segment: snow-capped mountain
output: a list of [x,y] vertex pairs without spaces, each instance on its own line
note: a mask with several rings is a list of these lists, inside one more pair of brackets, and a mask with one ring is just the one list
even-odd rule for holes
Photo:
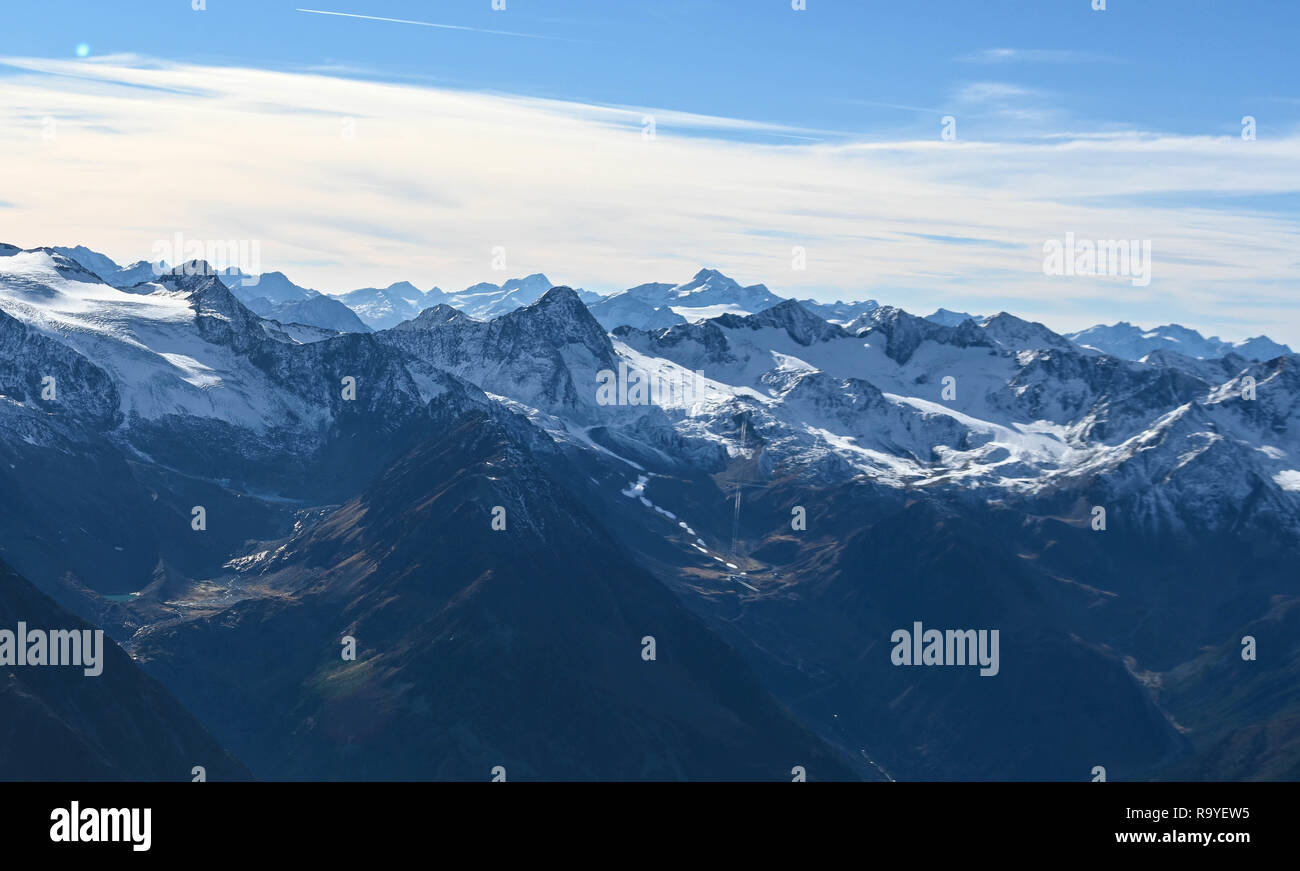
[[[690,281],[677,285],[651,283],[636,286],[611,299],[621,300],[599,311],[608,327],[630,326],[648,330],[667,319],[670,312],[689,322],[725,314],[748,315],[770,307],[782,301],[761,284],[745,287],[715,269],[701,269]],[[645,305],[635,307],[633,300]],[[624,319],[627,323],[613,323]]]
[[[928,480],[1032,490],[1120,459],[1113,452],[1145,445],[1169,424],[1164,415],[1209,399],[1247,371],[1249,364],[1178,363],[1178,356],[1133,362],[1080,347],[1045,327],[1004,314],[950,326],[879,305],[842,326],[828,322],[793,300],[779,301],[752,314],[730,312],[653,330],[621,326],[609,333],[594,315],[610,301],[656,298],[693,313],[777,299],[759,284],[747,289],[709,269],[682,286],[644,285],[587,308],[574,290],[557,288],[497,318],[480,319],[444,302],[376,335],[377,342],[399,354],[410,389],[429,397],[447,373],[548,418],[540,423],[555,437],[586,439],[584,428],[599,424],[608,432],[648,425],[671,428],[689,455],[705,456],[723,442],[735,414],[753,416],[755,437],[765,440],[765,468],[805,467],[818,475],[882,473],[899,482]],[[276,357],[307,343],[329,349],[333,333],[365,330],[363,324],[279,315],[335,301],[301,288],[303,299],[274,306],[258,296],[246,307],[219,278],[176,271],[128,291],[109,286],[68,256],[47,249],[13,254],[4,260],[3,308],[7,315],[92,362],[114,386],[122,419],[155,420],[178,414],[256,430],[325,420],[306,394],[270,379],[280,375],[246,359],[250,347],[266,347]],[[701,372],[700,391],[635,411],[598,402],[598,373],[621,367],[689,381]],[[485,311],[529,296],[550,281],[534,275],[493,289],[481,286],[449,296]],[[1289,480],[1290,461],[1261,454],[1250,463],[1270,480]],[[878,440],[869,406],[909,431]],[[271,273],[266,289],[278,297],[300,293],[278,273]],[[294,332],[292,323],[320,330]]]
[[751,314],[779,303],[781,299],[773,294],[762,284],[744,286],[715,269],[701,269],[690,281],[676,286],[666,292],[663,297],[676,311],[691,320],[723,314]]
[[1174,324],[1162,326],[1147,330],[1124,321],[1113,325],[1099,325],[1077,332],[1064,335],[1081,346],[1126,359],[1138,360],[1156,351],[1168,350],[1195,359],[1211,359],[1233,354],[1252,360],[1267,360],[1291,353],[1290,349],[1263,336],[1255,337],[1233,343],[1221,340],[1217,337],[1205,338],[1197,331]]
[[437,286],[426,292],[421,291],[408,281],[399,281],[385,288],[363,288],[340,295],[338,299],[354,311],[367,326],[377,330],[386,329],[417,316],[423,310],[443,302],[445,295]]
[[[368,326],[378,330],[387,329],[418,316],[421,312],[439,305],[448,305],[476,319],[485,321],[531,304],[553,287],[546,275],[534,274],[522,278],[510,279],[499,285],[485,281],[454,293],[447,293],[436,287],[428,291],[421,291],[409,282],[398,282],[384,289],[366,288],[343,294],[339,298],[354,310]],[[594,303],[601,299],[600,295],[580,290],[577,295],[585,302]]]
[[403,352],[418,380],[444,370],[477,385],[489,393],[517,399],[533,410],[581,417],[593,400],[597,372],[618,368],[609,336],[594,320],[574,290],[561,287],[548,290],[538,301],[489,321],[476,320],[445,304],[423,311],[419,317],[377,335],[381,342]]
[[169,271],[171,267],[164,261],[153,263],[142,260],[128,265],[107,276],[102,276],[106,283],[116,287],[127,288],[148,282]]
[[107,256],[81,245],[71,247],[63,246],[53,246],[52,250],[65,256],[79,263],[89,271],[106,280],[120,271],[121,267]]
[[[609,331],[624,326],[645,330],[654,330],[727,314],[743,316],[757,313],[785,301],[761,284],[745,286],[715,269],[702,269],[689,281],[681,284],[647,283],[610,295],[588,305],[598,322]],[[813,300],[799,300],[803,307],[824,320],[837,325],[843,325],[877,308],[879,304],[875,301],[821,303]]]
[[810,299],[797,300],[807,310],[833,324],[844,325],[880,306],[876,300],[871,299],[855,302],[849,302],[837,301],[833,303],[825,303]]
[[280,304],[307,300],[322,295],[319,291],[302,287],[293,282],[282,271],[263,273],[251,278],[236,270],[230,270],[223,278],[239,279],[250,278],[250,280],[231,280],[225,282],[237,298],[246,303],[258,299],[266,300],[269,304]]
[[968,313],[952,311],[941,307],[929,315],[925,316],[925,319],[944,326],[956,326],[966,320],[972,320],[977,321],[984,320],[980,316],[972,315]]
[[293,327],[309,327],[333,333],[346,332],[368,332],[370,328],[345,303],[334,297],[313,289],[304,288],[294,283],[282,272],[263,273],[256,276],[248,276],[235,268],[222,271],[212,271],[230,290],[233,295],[259,316]]
[[[499,286],[489,282],[479,283],[457,293],[446,294],[435,302],[447,304],[479,320],[488,320],[534,303],[554,286],[546,276],[539,273],[515,279],[509,279]],[[600,295],[579,289],[575,292],[584,303],[593,303],[601,299]]]
[[169,271],[172,267],[164,261],[152,263],[143,259],[122,267],[106,255],[83,246],[79,245],[74,247],[56,246],[49,249],[75,261],[110,285],[125,288],[149,281]]
[[1002,312],[997,315],[980,320],[979,324],[984,334],[998,347],[1014,350],[1030,350],[1053,349],[1065,352],[1076,351],[1077,347],[1063,337],[1053,332],[1041,323],[1025,321],[1006,312]]
[[[235,295],[258,315],[281,323],[293,329],[308,327],[324,330],[325,334],[341,332],[365,332],[369,329],[345,303],[316,291],[298,286],[280,271],[250,277],[235,266],[220,270],[205,266],[209,273],[220,278]],[[111,286],[126,289],[155,282],[174,268],[163,261],[152,263],[143,260],[121,267],[108,257],[83,246],[51,248],[56,252],[76,262]]]
[[475,285],[448,297],[444,302],[469,314],[473,317],[484,320],[507,313],[537,300],[553,286],[543,274],[533,274],[520,279],[510,279],[500,286],[486,281]]
[[[196,262],[122,289],[62,250],[0,247],[0,553],[68,609],[108,624],[261,773],[301,778],[335,762],[396,773],[408,758],[427,776],[472,769],[498,749],[527,767],[530,742],[555,741],[542,770],[561,777],[573,749],[602,738],[568,715],[562,724],[504,698],[483,705],[461,679],[483,661],[525,690],[544,672],[567,700],[610,694],[589,716],[603,728],[632,715],[631,691],[678,705],[693,737],[664,758],[720,776],[767,769],[711,749],[727,745],[720,719],[765,724],[741,740],[752,752],[809,752],[837,776],[1067,778],[1077,747],[1134,776],[1153,776],[1176,761],[1226,765],[1207,727],[1175,727],[1238,678],[1184,670],[1300,592],[1291,568],[1300,553],[1300,357],[1286,352],[1256,361],[1232,348],[1210,359],[1160,346],[1133,360],[1004,312],[987,318],[921,318],[895,306],[835,303],[834,318],[706,269],[684,285],[645,284],[600,300],[535,276],[449,295],[398,284],[352,297],[379,324],[442,297],[388,328],[349,332],[258,315],[325,298],[272,277],[268,296],[249,296]],[[889,664],[889,633],[922,615],[1003,628],[1006,680],[985,692],[955,681],[911,682]],[[337,636],[359,625],[388,677],[348,704],[392,746],[358,758],[332,735],[308,728],[336,704],[317,690],[337,663]],[[280,626],[307,655],[276,667],[254,691],[284,730],[260,729],[230,701],[240,683],[211,649],[249,651],[240,668],[277,661],[266,625]],[[630,756],[608,744],[573,776],[638,776],[638,760],[678,727],[656,716]],[[599,669],[646,635],[658,635],[675,677]],[[1274,693],[1229,728],[1284,721],[1292,701]],[[384,718],[399,707],[428,727],[433,753]],[[189,535],[190,509],[205,505],[212,525],[201,538]],[[514,740],[495,725],[506,716],[528,739]],[[1025,690],[1064,680],[1061,695]],[[1296,640],[1278,639],[1282,658],[1297,653]],[[746,689],[738,695],[714,692],[719,680]],[[430,700],[461,704],[455,717]],[[961,739],[943,725],[969,723]]]
[[[347,343],[303,344],[247,308],[203,263],[183,264],[154,282],[128,289],[113,288],[72,261],[49,249],[36,249],[0,259],[0,313],[19,331],[87,371],[62,378],[60,408],[84,410],[111,398],[116,406],[111,413],[126,426],[122,434],[129,440],[153,429],[206,420],[252,434],[295,433],[316,438],[340,405],[331,399],[334,368],[320,364],[348,348]],[[95,390],[96,402],[72,400],[102,377],[111,388]],[[356,377],[373,368],[373,363],[356,363],[351,374]],[[29,381],[38,373],[26,359],[23,374]],[[23,348],[14,346],[10,365],[18,366]]]
[[632,326],[642,329],[653,330],[688,322],[686,318],[668,305],[647,302],[645,297],[653,298],[671,289],[672,285],[644,285],[613,294],[589,306],[592,316],[607,330],[611,331],[621,326]]
[[368,332],[372,329],[365,324],[351,308],[334,298],[321,294],[304,299],[273,303],[262,297],[246,300],[246,304],[250,310],[264,318],[288,325],[305,325],[333,332]]

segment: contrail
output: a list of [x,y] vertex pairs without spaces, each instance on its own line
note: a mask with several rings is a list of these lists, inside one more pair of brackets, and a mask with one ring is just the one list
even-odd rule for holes
[[407,24],[440,29],[453,30],[545,40],[570,41],[559,37],[553,37],[536,34],[532,34],[485,29],[466,26],[373,16],[360,14],[299,8],[298,12],[386,22]]

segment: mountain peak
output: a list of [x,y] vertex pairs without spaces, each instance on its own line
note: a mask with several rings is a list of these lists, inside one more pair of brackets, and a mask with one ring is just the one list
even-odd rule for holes
[[81,245],[77,245],[72,247],[56,246],[52,249],[75,261],[88,271],[106,280],[120,269],[117,263],[107,256]]
[[1054,349],[1064,351],[1077,351],[1077,346],[1065,338],[1055,333],[1041,323],[1028,321],[1001,310],[997,315],[986,319],[979,325],[985,335],[997,345],[1010,350],[1035,350]]
[[248,277],[236,269],[226,271],[230,276],[242,278],[237,282],[231,282],[231,289],[240,300],[247,301],[261,296],[276,304],[308,299],[320,295],[318,291],[298,286],[281,271],[266,272],[257,276],[255,281],[247,281]]
[[739,286],[738,282],[716,269],[712,268],[701,268],[688,284],[693,284],[709,282],[709,283],[718,282],[730,286]]
[[571,288],[567,286],[556,286],[548,290],[537,300],[526,308],[531,309],[556,308],[576,312],[580,309],[585,312],[586,308],[577,293]]
[[42,252],[50,259],[50,263],[59,274],[66,278],[82,281],[88,280],[92,283],[98,282],[102,283],[103,279],[75,258],[59,249],[50,247],[43,247],[35,250]]
[[458,319],[468,319],[467,315],[458,309],[444,303],[440,303],[422,311],[414,318],[396,325],[393,329],[408,331],[434,329]]
[[[198,259],[193,259],[177,265],[168,270],[168,274],[179,276],[183,275],[188,276],[198,275],[213,276],[217,274],[215,269],[208,263],[204,260]],[[273,275],[277,273],[267,273],[267,275]]]
[[963,320],[955,326],[946,326],[911,314],[896,306],[882,306],[856,319],[845,327],[847,331],[861,338],[880,332],[886,339],[885,354],[900,364],[905,364],[920,345],[927,340],[959,347],[992,346],[991,338],[971,320]]
[[1101,324],[1064,336],[1077,344],[1121,359],[1138,360],[1161,348],[1172,350],[1192,359],[1214,359],[1235,353],[1248,359],[1265,360],[1291,353],[1289,348],[1262,336],[1235,343],[1222,340],[1216,336],[1206,338],[1195,330],[1176,324],[1167,324],[1148,330],[1124,321],[1109,326]]
[[573,289],[566,286],[557,286],[547,291],[540,299],[525,307],[517,309],[492,321],[508,329],[519,329],[525,332],[540,330],[545,334],[547,342],[557,345],[576,344],[586,346],[604,365],[613,360],[613,348],[606,333]]
[[[259,332],[260,318],[249,310],[222,281],[218,272],[203,260],[191,260],[176,266],[158,278],[158,282],[169,289],[185,293],[201,329],[208,331],[209,335],[222,337],[226,343],[241,348],[248,337]],[[218,322],[227,326],[217,326]]]
[[[784,329],[791,338],[800,345],[808,346],[816,342],[844,336],[848,334],[841,328],[828,322],[811,312],[796,300],[785,300],[758,313],[739,320],[756,327],[765,326]],[[735,317],[725,315],[718,320],[725,320]]]
[[956,326],[966,320],[981,321],[980,317],[966,312],[949,310],[940,306],[936,311],[929,315],[925,316],[925,320],[945,326]]
[[543,292],[550,289],[552,285],[548,278],[542,273],[534,273],[520,278],[509,279],[501,285],[501,289],[508,292],[520,290],[538,292]]

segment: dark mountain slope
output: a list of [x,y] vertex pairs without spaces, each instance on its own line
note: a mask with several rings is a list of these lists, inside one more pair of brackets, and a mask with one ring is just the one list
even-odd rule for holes
[[[248,771],[230,755],[154,679],[145,675],[120,648],[104,637],[102,674],[87,677],[82,668],[43,666],[0,666],[0,780],[191,780],[193,766],[204,766],[208,780],[248,779]],[[0,561],[0,628],[15,631],[20,620],[31,630],[77,630],[93,628],[60,608]]]
[[[1009,531],[1015,512],[983,509],[1004,517],[1005,528],[935,494],[901,494],[862,483],[815,491],[788,479],[745,491],[738,555],[729,552],[731,511],[704,498],[687,514],[693,530],[748,572],[739,584],[687,550],[674,562],[660,540],[636,528],[636,502],[612,496],[602,509],[634,552],[749,661],[773,693],[830,742],[871,759],[900,780],[1087,780],[1093,765],[1105,765],[1112,779],[1141,777],[1191,750],[1088,614],[1106,606],[1132,620],[1101,591],[1043,571]],[[999,630],[999,673],[982,677],[976,667],[894,666],[892,632],[912,628],[915,620],[930,630]],[[656,478],[645,492],[655,504],[679,504]],[[800,533],[790,528],[791,506],[806,506],[809,529]]]
[[[1202,655],[1161,676],[1161,699],[1175,714],[1180,724],[1188,728],[1196,745],[1195,756],[1161,774],[1167,778],[1193,780],[1300,780],[1300,597],[1278,595],[1260,618],[1236,627],[1223,642],[1208,649]],[[1254,640],[1254,659],[1243,658],[1243,638]]]
[[[597,517],[556,482],[574,474],[523,419],[477,410],[455,413],[448,402],[435,409],[430,438],[406,455],[366,492],[290,542],[256,579],[277,592],[238,604],[210,618],[167,625],[144,634],[138,649],[151,670],[182,696],[266,778],[488,779],[493,766],[504,765],[512,779],[789,779],[792,766],[804,765],[812,779],[852,778],[856,773],[777,704],[738,658],[606,536]],[[341,661],[339,640],[349,634],[359,641],[356,662]],[[492,507],[506,508],[506,531],[491,530]],[[655,637],[657,660],[642,660],[643,637]]]

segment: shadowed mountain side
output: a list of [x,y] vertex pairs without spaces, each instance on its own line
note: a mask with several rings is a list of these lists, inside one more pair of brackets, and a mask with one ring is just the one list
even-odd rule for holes
[[[87,677],[83,667],[0,665],[0,780],[137,780],[190,781],[193,766],[204,766],[208,780],[249,779],[249,772],[221,746],[156,680],[145,675],[127,655],[105,636],[102,655],[102,674]],[[20,620],[29,630],[85,630],[93,627],[64,611],[0,561],[0,627],[14,633]]]
[[1171,779],[1232,781],[1245,780],[1300,780],[1300,597],[1278,595],[1264,616],[1239,626],[1224,643],[1210,648],[1201,656],[1161,676],[1161,698],[1176,713],[1180,723],[1190,728],[1197,750],[1194,757],[1161,774]]
[[[688,547],[673,555],[660,535],[645,535],[648,512],[637,501],[616,495],[608,498],[603,514],[628,547],[718,633],[744,655],[772,692],[829,742],[877,763],[899,780],[1088,780],[1093,765],[1104,764],[1113,780],[1141,777],[1190,752],[1188,745],[1088,614],[1106,607],[1116,623],[1144,603],[1107,604],[1112,594],[1047,574],[1033,560],[1007,553],[1017,542],[994,525],[974,521],[969,511],[920,493],[906,496],[859,483],[816,493],[787,479],[745,494],[738,555],[729,552],[730,514],[719,490],[710,504],[707,484],[686,486],[657,478],[644,491],[653,504],[682,505],[689,494],[691,532],[748,571],[740,581]],[[927,630],[998,630],[998,673],[982,677],[976,665],[940,666],[894,665],[894,630],[912,630],[916,620]],[[808,505],[808,531],[790,530],[791,505]]]
[[[232,606],[213,617],[164,626],[144,634],[138,648],[144,660],[267,778],[488,779],[497,764],[518,780],[790,779],[793,766],[804,765],[811,779],[848,779],[866,775],[845,764],[774,701],[738,657],[608,538],[594,514],[554,481],[568,479],[561,457],[545,444],[526,445],[529,427],[513,416],[477,411],[435,419],[434,436],[413,449],[366,492],[296,537],[260,573],[278,593]],[[341,639],[350,634],[358,643],[355,663],[340,659]],[[494,505],[505,508],[506,530],[491,529]],[[644,637],[654,636],[657,659],[642,659]]]

